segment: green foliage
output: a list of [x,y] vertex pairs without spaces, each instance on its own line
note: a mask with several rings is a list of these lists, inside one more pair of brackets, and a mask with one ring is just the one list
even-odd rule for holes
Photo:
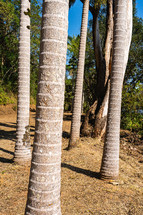
[[[18,64],[18,49],[19,27],[20,5],[20,0],[0,0],[0,72],[0,104],[5,104],[14,102],[12,93],[17,93]],[[143,111],[142,107],[143,107],[143,57],[143,19],[137,17],[135,6],[134,8],[134,17],[133,21],[134,25],[133,30],[132,44],[131,45],[129,59],[125,76],[123,91],[122,111],[121,124],[122,128],[136,131],[141,133],[143,125],[142,117]],[[40,39],[41,13],[42,6],[41,1],[35,0],[31,0],[31,10],[24,12],[31,17],[31,24],[30,28],[31,34],[31,86],[31,94],[32,98],[36,99],[37,89],[37,79],[39,67]],[[92,31],[91,27],[92,21],[90,21],[90,26],[88,30],[86,49],[84,84],[83,89],[85,101],[84,104],[84,112],[92,105],[96,98],[96,81],[97,77],[95,60],[92,37]],[[68,49],[66,73],[65,102],[65,111],[71,111],[72,107],[72,103],[78,60],[80,36],[68,38]],[[106,32],[106,1],[91,0],[89,5],[93,6],[102,3],[99,15],[99,23],[101,43],[104,51],[104,47]],[[70,3],[74,3],[76,0],[71,0]]]
[[123,128],[138,132],[140,133],[142,131],[143,125],[143,117],[142,119],[143,111],[143,83],[142,85],[139,81],[135,86],[133,86],[129,84],[124,86],[123,93],[122,111],[122,117],[121,124]]
[[[20,0],[1,0],[0,3],[0,32],[1,30],[0,39],[0,82],[3,87],[2,88],[3,90],[8,88],[9,92],[17,93],[17,89],[18,67],[18,48],[19,28],[20,6]],[[31,31],[31,96],[35,98],[36,98],[37,82],[37,77],[39,65],[39,60],[40,38],[41,15],[41,13],[42,7],[40,2],[36,0],[32,0],[31,3],[31,11],[29,8],[25,13],[30,16],[31,16],[31,26],[27,26]],[[6,103],[7,99],[4,100],[5,94],[1,100],[1,101],[5,101],[3,102]]]
[[90,4],[91,6],[96,8],[102,6],[106,4],[107,0],[90,0]]
[[0,69],[1,67],[0,74],[0,78],[1,82],[4,86],[9,85],[10,89],[14,91],[16,86],[15,87],[15,82],[17,79],[17,69],[18,59],[17,61],[18,55],[18,37],[19,31],[18,33],[19,21],[19,17],[13,4],[12,2],[7,0],[5,1],[1,1],[0,4],[0,32],[1,30],[0,39]]
[[6,91],[1,85],[0,87],[0,105],[2,105],[11,104],[15,102],[14,98],[12,97],[13,96],[8,93]]
[[40,2],[36,0],[31,0],[31,69],[30,86],[31,96],[35,99],[36,99],[37,89],[38,69],[39,71],[39,62],[40,44],[40,38],[41,20],[42,6]]
[[134,15],[133,24],[133,33],[132,40],[127,68],[125,75],[124,85],[123,89],[122,110],[121,124],[122,128],[132,130],[137,132],[142,133],[143,123],[142,117],[143,115],[143,57],[142,59],[143,53],[143,48],[142,50],[143,44],[143,19],[139,18]]
[[107,1],[105,0],[98,0],[94,1],[95,8],[96,7],[99,5],[105,5]]

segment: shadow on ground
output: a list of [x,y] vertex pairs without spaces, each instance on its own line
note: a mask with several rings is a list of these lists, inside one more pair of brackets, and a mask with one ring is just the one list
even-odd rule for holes
[[[70,113],[64,113],[63,120],[66,121],[71,121],[72,117],[72,114]],[[85,116],[85,114],[82,114],[81,116],[81,120],[83,123]]]
[[16,131],[15,130],[11,131],[0,130],[0,139],[4,139],[14,141],[16,140]]
[[70,133],[65,131],[63,131],[62,136],[64,138],[68,138],[66,139],[70,138]]
[[[15,129],[11,131],[5,131],[7,130],[0,129],[0,139],[5,139],[15,141],[16,139],[16,123],[0,123],[0,126],[4,127],[13,128]],[[35,131],[35,127],[34,126],[30,126],[30,132],[34,132]],[[32,134],[31,136],[33,136]]]
[[63,164],[62,162],[61,167],[69,169],[77,173],[83,174],[92,178],[100,179],[100,173],[91,171],[89,170],[84,169],[77,167],[64,163]]
[[12,128],[16,128],[16,123],[0,123],[0,126]]
[[0,158],[0,162],[3,163],[13,163],[13,159],[9,159],[1,157]]
[[0,147],[0,151],[2,151],[9,154],[14,155],[14,152],[4,149]]

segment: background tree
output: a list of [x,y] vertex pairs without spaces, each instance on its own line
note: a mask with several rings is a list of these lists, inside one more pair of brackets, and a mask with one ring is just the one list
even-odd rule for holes
[[[93,34],[93,43],[95,55],[96,62],[97,80],[96,93],[96,97],[95,101],[91,107],[90,108],[86,115],[84,123],[82,125],[81,129],[82,135],[92,136],[96,137],[100,136],[100,137],[104,134],[106,125],[107,115],[108,104],[108,100],[110,81],[111,64],[112,54],[112,45],[113,23],[113,13],[112,0],[108,0],[107,3],[107,20],[105,42],[101,44],[100,33],[99,22],[98,17],[100,13],[100,11],[101,3],[105,3],[104,1],[102,2],[97,1],[97,2],[93,1],[90,5],[90,10],[93,16],[92,32]],[[102,47],[102,44],[105,44],[105,48]],[[105,49],[105,54],[104,52]]]
[[[18,84],[17,78],[18,80],[18,45],[19,29],[20,7],[20,0],[1,0],[0,5],[0,28],[1,32],[0,37],[0,75],[0,84],[1,82],[0,91],[0,104],[6,104],[15,102],[17,94]],[[37,79],[39,59],[40,37],[41,14],[41,1],[31,0],[31,11],[28,12],[31,18],[31,60],[30,64],[31,74],[30,84],[31,94],[31,98],[33,98],[36,99],[37,83]],[[34,100],[32,99],[32,103]]]
[[75,146],[76,143],[79,138],[80,134],[81,113],[81,107],[82,99],[83,87],[84,69],[85,56],[86,42],[87,30],[88,20],[89,4],[89,0],[85,0],[83,4],[82,20],[81,29],[80,45],[79,50],[79,54],[78,63],[76,80],[75,89],[74,99],[72,116],[71,127],[71,133],[69,142],[68,149]]
[[[94,51],[92,38],[91,27],[89,26],[87,33],[87,38],[85,56],[84,76],[83,89],[83,90],[85,101],[83,105],[84,107],[84,111],[87,111],[91,105],[92,105],[95,100],[96,96],[95,85],[96,87],[96,81],[97,75],[95,65]],[[74,88],[71,88],[73,93],[72,96],[73,98],[74,92],[74,90],[76,75],[78,60],[78,54],[80,37],[79,34],[76,38],[75,36],[69,38],[68,43],[68,58],[67,67],[66,78],[69,80],[66,83],[67,88],[71,86],[69,86],[72,81],[72,87]],[[71,99],[68,100],[68,95],[65,94],[66,98],[65,99],[66,104],[70,106],[71,108],[71,104],[68,103],[73,100]]]
[[62,133],[62,129],[64,98],[64,88],[67,44],[68,13],[68,1],[62,0],[59,1],[43,0],[43,7],[42,22],[41,35],[40,66],[38,88],[36,114],[36,124],[34,141],[32,159],[29,183],[28,196],[27,204],[25,214],[36,214],[40,215],[45,214],[54,214],[61,215],[60,200],[61,166],[61,151]]
[[17,115],[17,132],[16,130],[17,138],[15,148],[14,157],[14,161],[18,163],[23,163],[30,160],[31,158],[30,137],[29,121],[30,101],[30,17],[28,13],[30,9],[30,4],[29,0],[21,0],[20,24],[19,48],[18,61],[18,94]]
[[[142,97],[140,91],[138,90],[142,88],[142,72],[143,68],[142,67],[143,63],[142,62],[142,40],[143,36],[142,35],[143,23],[142,19],[137,17],[136,13],[135,4],[134,5],[133,31],[132,43],[131,44],[129,59],[127,66],[127,70],[125,74],[125,77],[123,91],[122,113],[121,124],[122,128],[126,129],[130,129],[134,131],[141,133],[142,129],[142,115],[140,111],[142,104]],[[92,109],[92,105],[97,98],[96,90],[97,80],[97,73],[94,54],[93,52],[92,37],[92,32],[91,34],[92,26],[92,19],[90,22],[90,26],[88,30],[87,39],[86,50],[84,78],[84,93],[85,97],[84,110],[87,114],[86,116],[88,120],[88,127],[85,127],[86,129],[84,134],[88,135],[93,131],[93,127],[95,122],[95,108]],[[79,44],[79,35],[76,39],[75,35],[70,41],[70,46],[68,46],[68,59],[67,76],[69,80],[72,77],[69,72],[76,74],[77,63],[78,59],[78,52],[77,52]],[[104,6],[99,15],[99,20],[100,36],[101,40],[102,50],[104,49],[104,43],[106,35],[106,11]],[[66,97],[66,107],[68,102],[72,100],[70,98],[68,101],[68,94]],[[136,92],[135,86],[136,84],[140,86]],[[137,105],[134,105],[137,98]],[[130,98],[131,94],[134,98]],[[131,109],[132,107],[132,111],[128,111]],[[91,109],[89,111],[90,105]],[[71,107],[71,103],[69,106]]]
[[0,55],[0,104],[2,104],[11,103],[12,101],[10,98],[10,92],[16,92],[17,88],[17,84],[16,80],[17,80],[18,55],[18,39],[19,31],[18,33],[19,25],[19,6],[14,5],[11,1],[5,0],[7,1],[1,1],[0,4]]

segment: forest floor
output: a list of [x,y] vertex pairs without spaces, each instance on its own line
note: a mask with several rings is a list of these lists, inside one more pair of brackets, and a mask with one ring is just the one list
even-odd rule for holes
[[[98,215],[143,215],[143,140],[137,135],[128,131],[121,131],[120,167],[120,177],[119,184],[110,183],[99,179],[99,175],[102,153],[104,143],[96,139],[88,138],[81,138],[78,147],[68,151],[64,150],[68,144],[71,118],[70,114],[64,114],[63,135],[62,158],[62,180],[61,195],[62,215],[92,215],[90,214]],[[16,114],[15,107],[8,105],[10,106],[0,106],[0,215],[23,215],[26,202],[30,166],[20,166],[12,163],[16,134],[15,132],[16,128]],[[35,113],[34,108],[31,108],[31,115],[30,119],[31,131],[31,145],[33,142],[34,133]]]

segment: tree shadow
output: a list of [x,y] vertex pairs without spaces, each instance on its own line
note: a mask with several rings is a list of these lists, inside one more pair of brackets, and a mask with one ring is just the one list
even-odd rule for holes
[[72,115],[73,114],[64,113],[63,117],[63,121],[71,121]]
[[16,131],[14,130],[15,131],[10,131],[0,130],[0,139],[5,139],[15,141],[16,139]]
[[14,152],[12,152],[8,150],[4,149],[0,147],[0,151],[2,151],[9,154],[14,155]]
[[[70,113],[64,113],[63,120],[64,121],[71,121],[72,117],[72,113],[68,114]],[[83,122],[85,118],[85,114],[82,114],[81,117],[81,122]]]
[[0,126],[13,128],[16,128],[16,123],[8,123],[10,124],[6,123],[0,123]]
[[64,163],[63,164],[62,162],[61,167],[69,169],[77,173],[83,174],[92,178],[100,179],[100,173],[91,171],[89,170],[84,169],[77,167]]
[[[11,128],[14,128],[14,130],[8,131],[1,129],[0,132],[0,139],[5,139],[15,141],[16,139],[16,123],[0,123],[0,126]],[[30,126],[30,132],[35,132],[35,127],[34,126]]]
[[30,108],[30,112],[36,112],[36,109],[34,108]]
[[0,162],[3,163],[13,163],[13,157],[12,159],[8,159],[6,158],[0,157]]
[[66,139],[70,138],[70,133],[65,131],[62,132],[62,137],[64,138],[68,138]]

